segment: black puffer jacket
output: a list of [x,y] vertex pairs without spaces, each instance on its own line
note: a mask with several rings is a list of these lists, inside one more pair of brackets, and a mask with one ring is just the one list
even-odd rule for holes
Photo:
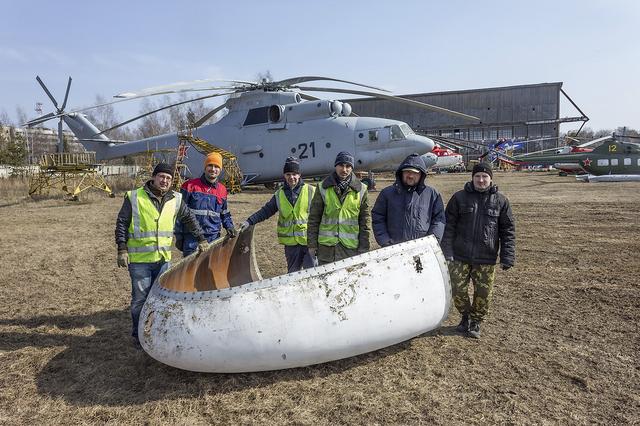
[[492,185],[487,192],[476,192],[472,182],[467,182],[462,190],[455,193],[447,204],[446,211],[446,225],[441,245],[446,258],[473,264],[495,264],[499,254],[501,264],[511,266],[515,265],[515,223],[508,199],[502,193],[498,192],[498,186]]
[[[379,195],[372,210],[372,224],[375,238],[379,245],[384,246],[420,238],[429,235],[434,235],[440,242],[442,238],[445,226],[445,219],[444,206],[441,195],[433,188],[425,184],[426,172],[426,167],[421,157],[415,153],[406,158],[396,171],[396,180],[393,185],[383,189]],[[420,180],[416,186],[408,187],[402,183],[402,169],[408,167],[415,168],[421,172]]]

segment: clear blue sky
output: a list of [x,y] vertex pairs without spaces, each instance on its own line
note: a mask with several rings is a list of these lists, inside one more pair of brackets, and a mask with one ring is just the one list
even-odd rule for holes
[[[14,119],[18,104],[33,118],[35,102],[43,102],[45,112],[51,111],[51,104],[34,79],[39,73],[56,97],[62,98],[68,74],[74,78],[69,103],[70,108],[92,105],[97,93],[109,97],[116,93],[179,81],[207,78],[251,80],[268,69],[276,80],[299,75],[323,75],[383,87],[400,94],[562,81],[565,90],[592,120],[587,125],[595,130],[626,125],[640,130],[640,1],[546,1],[346,1],[150,1],[22,1],[3,2],[0,38],[0,113],[3,109]],[[137,112],[137,105],[116,108],[122,119]],[[570,105],[564,103],[560,115],[578,115]],[[562,131],[577,127],[563,124]]]

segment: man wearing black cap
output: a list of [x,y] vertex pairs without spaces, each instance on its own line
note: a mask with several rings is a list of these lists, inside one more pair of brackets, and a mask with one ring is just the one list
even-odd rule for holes
[[140,313],[153,283],[169,266],[174,226],[177,217],[198,240],[200,251],[207,247],[207,242],[195,217],[182,200],[181,194],[170,190],[174,171],[172,167],[165,163],[160,163],[154,169],[152,177],[143,187],[127,192],[116,220],[115,237],[118,250],[117,262],[119,267],[128,267],[132,283],[131,301],[132,335],[134,346],[139,349],[138,328]]
[[[502,270],[509,270],[515,264],[515,224],[508,198],[498,191],[498,187],[492,183],[493,172],[489,163],[479,163],[474,166],[472,173],[472,181],[465,184],[464,189],[455,193],[447,204],[446,211],[446,226],[441,246],[445,257],[448,261],[454,304],[463,317],[456,329],[460,332],[466,332],[471,337],[480,339],[480,325],[489,311],[495,274],[495,265],[499,255]],[[473,280],[473,301],[469,301],[468,284]]]
[[334,163],[335,171],[321,182],[313,198],[309,215],[308,230],[308,247],[312,256],[316,256],[320,264],[324,264],[336,261],[369,251],[370,245],[370,217],[367,188],[353,173],[354,158],[349,152],[343,151],[337,155]]
[[268,219],[279,211],[277,227],[278,241],[283,244],[289,273],[313,267],[314,259],[310,256],[307,244],[307,226],[310,205],[314,195],[315,187],[305,183],[301,180],[300,161],[295,157],[287,157],[283,168],[284,182],[283,187],[279,188],[268,202],[259,210],[250,216],[240,227],[240,233],[251,226]]
[[440,241],[444,232],[445,224],[444,206],[441,195],[436,190],[425,183],[427,168],[421,156],[417,154],[411,154],[401,163],[396,172],[396,180],[394,184],[382,190],[377,199],[372,210],[372,223],[374,235],[379,245],[383,247],[423,237],[429,235],[433,235]]

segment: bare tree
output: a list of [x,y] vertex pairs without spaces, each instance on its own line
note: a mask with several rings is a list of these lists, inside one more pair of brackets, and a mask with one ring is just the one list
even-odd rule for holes
[[1,109],[3,110],[0,113],[0,126],[13,126],[13,123],[6,110],[5,109]]
[[629,127],[624,126],[622,127],[617,127],[615,131],[616,135],[635,136],[640,136],[640,135],[637,130],[634,129]]
[[[167,133],[170,131],[170,125],[163,114],[155,113],[142,118],[139,122],[137,129],[137,132],[140,137],[145,138]],[[142,104],[140,111],[140,113],[145,113],[160,107],[149,99],[145,99]]]
[[16,114],[18,122],[18,126],[20,126],[28,121],[28,116],[24,109],[20,106],[16,106]]
[[256,76],[257,81],[262,82],[272,82],[275,80],[274,79],[270,71],[271,70],[267,70],[263,72],[259,72]]
[[600,129],[594,133],[594,138],[599,138],[610,135],[612,134],[612,130],[608,129]]
[[[90,110],[86,113],[89,120],[100,129],[106,129],[116,125],[121,121],[112,104]],[[123,127],[112,130],[106,133],[107,136],[113,139],[126,140],[130,132]],[[95,105],[102,104],[108,102],[104,96],[97,94],[95,98]]]

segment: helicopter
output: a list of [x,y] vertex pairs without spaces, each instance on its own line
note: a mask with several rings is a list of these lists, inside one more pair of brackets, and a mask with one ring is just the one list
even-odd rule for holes
[[[413,153],[426,154],[434,149],[433,139],[416,134],[405,122],[381,118],[355,116],[348,102],[316,98],[304,92],[326,92],[356,94],[386,99],[479,122],[477,117],[435,106],[391,95],[384,89],[330,77],[305,76],[276,81],[205,80],[154,87],[115,95],[116,100],[86,108],[65,112],[65,108],[72,79],[69,77],[64,100],[60,108],[39,75],[36,79],[52,102],[57,110],[26,122],[29,127],[58,117],[60,130],[63,120],[85,148],[96,153],[96,160],[101,161],[130,156],[151,151],[176,150],[179,144],[178,134],[167,134],[129,142],[111,140],[105,136],[107,132],[159,111],[196,100],[224,96],[228,97],[222,104],[191,124],[198,137],[235,155],[243,175],[242,184],[270,184],[282,179],[282,164],[285,158],[292,155],[300,158],[305,177],[323,176],[333,171],[333,160],[339,151],[348,151],[354,154],[356,171],[392,171],[408,155]],[[215,93],[161,107],[102,130],[91,123],[83,112],[94,108],[151,96],[190,92],[208,92]],[[201,175],[205,153],[195,145],[186,155],[186,178]],[[338,82],[362,87],[369,90],[300,86],[300,83],[319,80]],[[220,111],[227,111],[225,115],[212,124],[203,124]]]
[[584,153],[582,157],[578,159],[579,164],[587,174],[583,176],[577,176],[577,179],[588,182],[597,182],[640,181],[640,144],[631,142],[622,142],[618,141],[614,132],[611,136],[611,141],[603,144],[589,153]]

